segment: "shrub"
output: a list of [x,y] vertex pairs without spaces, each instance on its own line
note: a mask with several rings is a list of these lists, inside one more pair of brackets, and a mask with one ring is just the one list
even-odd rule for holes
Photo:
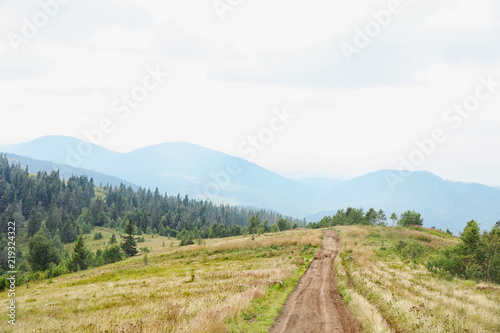
[[406,241],[401,240],[396,244],[395,248],[398,255],[399,254],[401,258],[406,259],[415,260],[421,257],[422,257],[425,252],[425,249],[422,244],[415,240],[412,240],[408,242]]
[[44,278],[47,279],[53,278],[69,273],[69,271],[66,266],[67,265],[62,264],[56,265],[53,263],[52,262],[49,266],[49,267],[44,273]]
[[194,244],[194,242],[189,234],[187,237],[183,237],[182,236],[181,241],[179,246],[183,246],[190,245]]
[[5,290],[8,289],[9,283],[6,277],[5,276],[1,276],[0,279],[0,292]]
[[469,221],[467,225],[462,233],[461,242],[453,247],[445,249],[427,263],[427,268],[432,272],[442,275],[451,275],[466,279],[472,279],[477,281],[481,279],[487,280],[496,283],[500,283],[500,256],[499,252],[500,246],[500,229],[496,226],[489,232],[480,233],[478,224],[474,221]]
[[124,254],[120,246],[116,244],[106,249],[105,249],[102,254],[103,261],[107,264],[117,262],[122,260],[124,256]]

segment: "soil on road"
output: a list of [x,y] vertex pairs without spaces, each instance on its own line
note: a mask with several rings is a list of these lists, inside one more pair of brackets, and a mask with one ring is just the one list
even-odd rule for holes
[[334,270],[334,259],[339,254],[340,242],[337,233],[332,230],[325,230],[322,247],[318,251],[310,266],[286,301],[280,314],[269,331],[271,333],[286,333],[297,332],[301,333],[332,332],[363,332],[362,327],[353,315],[337,291]]

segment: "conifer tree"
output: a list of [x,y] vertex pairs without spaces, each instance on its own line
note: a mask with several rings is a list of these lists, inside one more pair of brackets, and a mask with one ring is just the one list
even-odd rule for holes
[[84,241],[81,235],[80,235],[75,243],[72,256],[68,264],[69,270],[75,272],[80,270],[84,270],[88,268],[87,257],[89,253],[85,246]]
[[136,255],[138,252],[136,248],[137,244],[136,245],[136,240],[133,236],[134,232],[134,227],[131,221],[130,219],[125,226],[125,231],[127,235],[128,236],[121,236],[123,237],[123,241],[121,245],[123,251],[128,257]]

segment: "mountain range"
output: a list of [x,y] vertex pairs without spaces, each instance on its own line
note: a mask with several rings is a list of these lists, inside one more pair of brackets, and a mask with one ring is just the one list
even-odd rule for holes
[[0,152],[7,153],[10,160],[29,165],[30,171],[59,169],[63,177],[84,174],[93,178],[96,183],[108,183],[115,186],[122,182],[128,185],[155,188],[173,195],[180,194],[195,199],[273,210],[288,215],[314,221],[349,206],[355,207],[383,209],[388,216],[393,212],[400,214],[407,209],[414,209],[421,213],[426,227],[434,226],[443,230],[448,228],[454,232],[461,231],[467,222],[473,219],[481,223],[482,229],[490,229],[493,224],[500,219],[500,189],[479,184],[448,181],[426,171],[409,172],[403,177],[396,170],[382,170],[367,174],[348,181],[328,178],[288,179],[246,160],[190,143],[177,142],[160,144],[143,148],[127,153],[119,153],[74,138],[62,136],[46,136],[29,142],[0,147]]

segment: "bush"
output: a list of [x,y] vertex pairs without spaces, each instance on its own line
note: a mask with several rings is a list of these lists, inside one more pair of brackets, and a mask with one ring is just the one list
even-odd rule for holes
[[99,231],[100,232],[95,232],[93,236],[93,239],[96,240],[102,239],[103,237],[102,233]]
[[415,240],[412,240],[409,242],[401,240],[396,244],[395,249],[396,247],[396,251],[400,256],[401,258],[405,259],[414,260],[418,259],[423,256],[424,252],[425,254],[425,249],[422,244]]
[[61,264],[57,265],[57,266],[53,263],[52,262],[49,266],[49,267],[44,273],[44,278],[47,279],[53,278],[69,273],[69,271],[66,266],[67,265]]
[[461,243],[446,249],[430,260],[427,264],[427,268],[432,272],[442,275],[456,276],[465,279],[479,280],[483,279],[496,283],[500,283],[500,229],[496,226],[489,232],[480,233],[478,224],[474,221],[470,221],[462,232]]
[[122,260],[124,256],[124,254],[120,246],[116,244],[106,249],[102,252],[102,258],[105,264],[107,264],[117,262]]
[[181,241],[179,246],[183,246],[190,245],[194,244],[194,242],[189,234],[187,237],[183,237],[182,236]]
[[5,276],[1,276],[0,279],[0,292],[5,290],[8,289],[9,283],[6,277]]

